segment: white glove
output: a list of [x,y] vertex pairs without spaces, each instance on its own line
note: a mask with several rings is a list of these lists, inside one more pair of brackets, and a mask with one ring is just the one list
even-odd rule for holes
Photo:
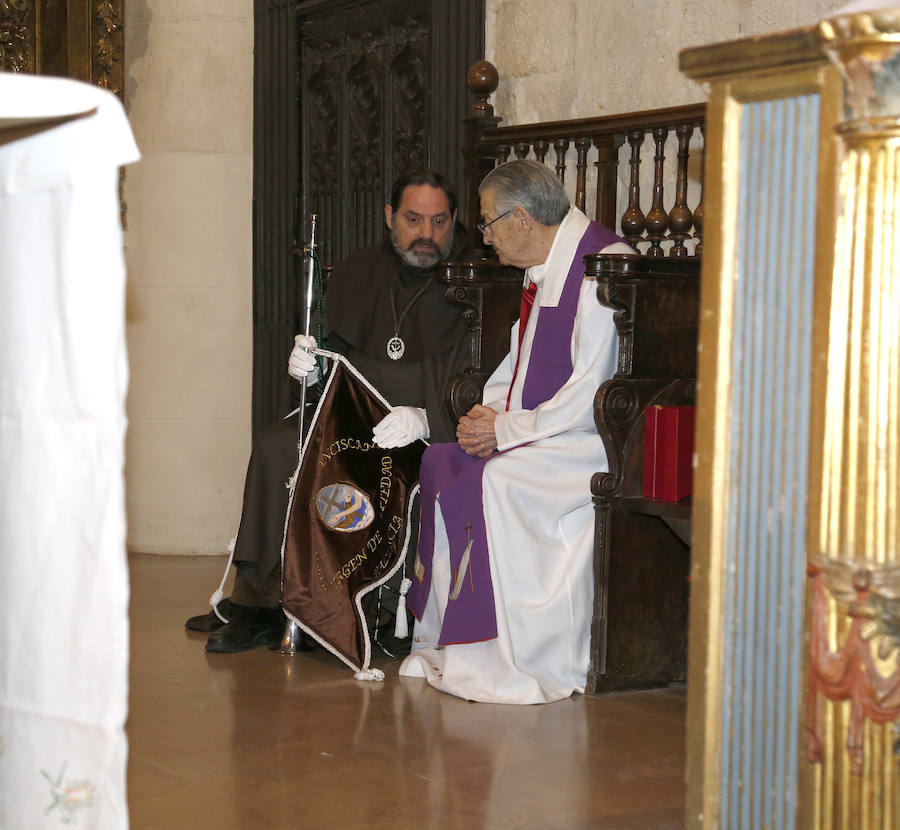
[[406,406],[397,406],[375,426],[373,432],[373,439],[376,445],[384,449],[391,449],[405,446],[417,440],[429,438],[430,432],[425,409]]
[[301,334],[297,334],[294,339],[295,344],[289,358],[287,370],[289,375],[301,382],[305,380],[308,386],[318,381],[318,372],[315,357],[310,351],[318,347],[315,338]]

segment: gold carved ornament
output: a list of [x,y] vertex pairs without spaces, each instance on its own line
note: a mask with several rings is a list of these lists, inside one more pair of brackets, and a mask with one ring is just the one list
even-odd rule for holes
[[26,0],[0,0],[0,71],[30,71],[33,60],[31,53],[29,28],[33,17],[33,11]]
[[[838,560],[816,555],[808,564],[808,573],[811,579],[810,652],[806,724],[807,736],[807,756],[812,763],[823,760],[824,698],[836,702],[851,701],[847,743],[852,775],[862,775],[864,765],[863,734],[866,719],[878,724],[887,724],[900,718],[900,663],[895,659],[900,650],[900,566],[868,563],[858,560]],[[828,591],[841,607],[845,607],[851,623],[844,639],[835,652],[829,647],[829,629]],[[894,754],[900,754],[900,729],[895,725]],[[893,667],[883,666],[894,655]]]

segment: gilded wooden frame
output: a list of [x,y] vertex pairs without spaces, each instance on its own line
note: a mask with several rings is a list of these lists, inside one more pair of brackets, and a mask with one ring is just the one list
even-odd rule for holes
[[0,71],[10,71],[65,76],[93,83],[108,89],[121,97],[124,77],[123,35],[124,13],[124,0],[0,0]]
[[[687,778],[686,827],[696,830],[722,827],[720,811],[723,628],[725,582],[724,556],[728,503],[723,494],[729,492],[729,432],[733,315],[730,269],[741,241],[736,237],[741,111],[745,104],[791,95],[820,94],[821,102],[819,126],[818,185],[819,198],[816,229],[813,354],[820,354],[822,333],[826,337],[833,254],[836,156],[833,127],[839,119],[840,79],[829,63],[814,28],[758,39],[694,49],[682,53],[682,70],[694,79],[711,82],[707,119],[704,208],[707,216],[701,284],[701,317],[698,370],[697,433],[706,437],[698,443],[694,490],[688,683]],[[813,469],[818,468],[813,445],[810,462]]]
[[[698,387],[698,450],[695,486],[688,715],[687,828],[738,827],[723,820],[722,754],[741,743],[734,733],[723,734],[723,711],[738,692],[723,685],[724,594],[737,577],[725,566],[729,446],[729,410],[734,330],[731,266],[744,240],[737,237],[738,155],[743,104],[758,100],[814,93],[820,99],[815,204],[799,203],[804,211],[815,210],[811,371],[804,553],[806,576],[802,639],[803,701],[767,699],[765,713],[799,702],[804,716],[797,727],[796,784],[776,825],[804,830],[885,830],[896,827],[900,811],[900,532],[900,226],[900,120],[896,97],[900,84],[900,11],[888,9],[833,17],[816,28],[683,52],[682,67],[689,76],[712,83],[707,123],[706,196],[708,221],[704,252]],[[768,806],[760,799],[741,815],[740,828],[751,825]],[[778,217],[790,204],[766,205]],[[759,782],[742,778],[737,786],[746,789]],[[746,777],[761,777],[755,766]]]

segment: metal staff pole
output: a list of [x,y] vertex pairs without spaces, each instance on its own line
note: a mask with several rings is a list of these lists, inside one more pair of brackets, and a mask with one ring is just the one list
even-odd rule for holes
[[[315,266],[316,232],[318,218],[317,214],[310,214],[310,240],[308,245],[303,248],[306,265],[306,282],[303,288],[304,297],[303,316],[303,332],[307,337],[310,333],[314,290]],[[279,649],[281,654],[292,655],[302,650],[302,630],[293,619],[287,619]],[[305,377],[301,382],[301,391],[298,424],[298,457],[302,450],[304,434],[307,384]],[[282,590],[284,576],[282,572]]]
[[[303,333],[308,337],[310,333],[313,298],[315,267],[316,234],[318,218],[317,214],[310,214],[310,239],[309,244],[304,250],[306,262],[306,277],[303,322]],[[302,384],[299,418],[298,449],[302,447],[305,418],[306,395],[307,389],[306,378]]]

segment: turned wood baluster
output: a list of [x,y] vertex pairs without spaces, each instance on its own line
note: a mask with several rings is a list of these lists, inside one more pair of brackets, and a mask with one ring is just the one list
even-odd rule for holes
[[555,167],[557,176],[561,183],[565,184],[565,159],[569,144],[569,140],[564,138],[554,140],[554,146],[556,157],[556,162]]
[[497,145],[496,149],[497,165],[502,164],[509,160],[510,150],[510,145]]
[[536,160],[544,164],[549,145],[549,141],[545,140],[539,139],[534,141],[533,146],[535,154]]
[[595,214],[596,221],[611,229],[615,230],[616,216],[618,151],[625,139],[623,135],[606,134],[594,138],[594,145],[597,149],[597,180]]
[[638,251],[637,243],[641,238],[645,228],[645,217],[640,206],[640,157],[641,147],[646,137],[642,130],[633,130],[628,133],[628,142],[631,148],[631,153],[629,161],[630,169],[629,199],[628,205],[621,218],[621,227],[624,236],[634,248]]
[[518,141],[514,147],[515,157],[520,160],[526,159],[530,151],[530,143],[526,141]]
[[575,145],[577,153],[576,170],[576,181],[575,204],[578,209],[585,212],[586,198],[586,186],[587,154],[593,143],[590,137],[580,137],[575,140]]
[[702,142],[700,150],[700,200],[693,212],[694,228],[693,236],[697,241],[694,251],[694,256],[700,256],[702,253],[702,234],[704,218],[703,196],[705,172],[705,122],[700,125]]
[[690,236],[689,232],[693,221],[693,216],[687,205],[687,174],[689,155],[688,147],[693,129],[693,124],[684,124],[676,126],[676,133],[678,141],[676,184],[676,196],[674,205],[669,214],[669,237],[674,243],[669,253],[670,257],[683,257],[688,256],[689,252],[684,243]]
[[664,240],[668,224],[668,216],[663,206],[663,196],[664,186],[663,182],[664,168],[664,145],[668,132],[668,128],[658,127],[652,130],[655,143],[653,199],[652,206],[646,217],[647,238],[650,243],[650,247],[645,254],[649,257],[662,257],[666,255],[660,244]]
[[487,61],[478,61],[470,67],[467,76],[467,84],[475,98],[470,114],[464,120],[464,143],[462,149],[464,161],[464,197],[461,201],[465,212],[464,221],[466,227],[473,230],[479,220],[480,212],[478,193],[478,186],[485,175],[495,166],[496,160],[493,149],[482,144],[482,138],[485,130],[496,127],[500,119],[494,115],[494,110],[488,98],[498,88],[499,78],[496,68]]

